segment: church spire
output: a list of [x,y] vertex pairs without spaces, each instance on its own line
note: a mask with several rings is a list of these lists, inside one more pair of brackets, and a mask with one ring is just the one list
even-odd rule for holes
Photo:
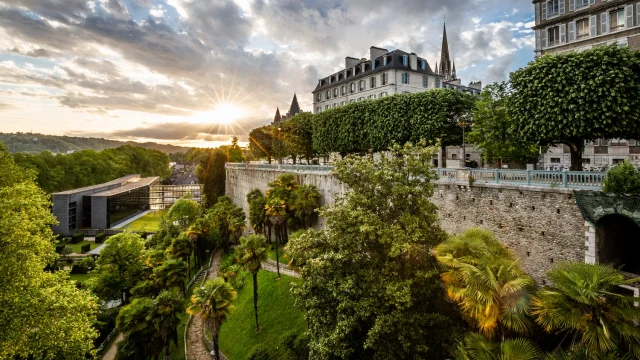
[[440,70],[439,74],[445,77],[445,81],[456,80],[455,69],[455,64],[451,60],[449,50],[447,34],[446,29],[446,22],[443,28],[443,39],[442,44],[440,66]]
[[300,106],[299,106],[296,94],[294,92],[294,96],[288,113],[288,116],[293,116],[301,112]]
[[279,108],[278,107],[274,118],[274,119],[273,123],[277,123],[281,121],[281,114],[280,116]]

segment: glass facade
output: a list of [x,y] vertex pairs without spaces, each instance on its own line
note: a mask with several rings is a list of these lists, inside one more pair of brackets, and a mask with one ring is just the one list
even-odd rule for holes
[[150,188],[146,186],[141,188],[118,194],[107,197],[107,227],[109,228],[113,225],[139,213],[150,209]]
[[161,210],[170,208],[178,199],[190,194],[195,201],[201,204],[202,198],[202,185],[154,185],[150,187],[150,192],[149,196],[150,202],[150,206],[152,210]]

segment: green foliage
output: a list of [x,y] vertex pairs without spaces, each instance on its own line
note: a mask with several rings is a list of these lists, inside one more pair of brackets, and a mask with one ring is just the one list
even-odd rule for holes
[[87,243],[87,244],[81,246],[81,253],[84,254],[90,251],[91,244]]
[[77,233],[71,237],[71,244],[78,244],[84,241],[84,233]]
[[25,168],[34,170],[37,174],[37,183],[44,190],[50,193],[88,186],[110,181],[129,174],[139,174],[144,177],[155,176],[166,177],[170,175],[168,155],[159,151],[141,148],[136,146],[125,145],[114,149],[109,149],[98,152],[91,150],[80,151],[64,155],[60,154],[54,155],[48,152],[44,152],[34,155],[19,153],[14,154],[16,163]]
[[134,299],[130,303],[121,309],[116,319],[116,323],[118,330],[124,334],[123,338],[117,345],[117,359],[143,359],[158,356],[163,348],[161,339],[158,332],[154,328],[153,324],[148,318],[154,306],[154,301],[149,298],[143,297]]
[[304,282],[294,287],[297,307],[304,312],[308,324],[310,359],[334,358],[338,359],[445,358],[448,346],[454,343],[461,330],[453,306],[446,301],[438,276],[437,264],[428,251],[446,238],[446,234],[439,226],[435,205],[429,200],[433,193],[433,182],[437,177],[430,164],[436,149],[407,144],[403,147],[393,146],[390,157],[383,154],[378,162],[369,157],[348,156],[336,164],[333,175],[350,190],[333,208],[319,211],[327,222],[326,230],[308,233],[290,241],[286,251],[301,265],[301,276]]
[[3,171],[0,180],[0,245],[0,310],[0,359],[28,358],[48,360],[59,359],[84,359],[93,352],[93,341],[98,335],[93,325],[96,321],[97,306],[95,298],[86,290],[79,290],[66,272],[46,272],[42,270],[57,258],[53,248],[54,238],[50,226],[56,221],[49,210],[50,203],[45,193],[35,185],[33,174],[17,167],[4,145],[0,143],[0,167]]
[[304,334],[300,334],[295,331],[290,331],[281,336],[281,346],[288,350],[291,357],[295,359],[304,360],[309,358],[309,339],[308,335]]
[[199,161],[195,172],[197,177],[203,188],[203,197],[204,195],[203,206],[208,209],[215,204],[218,198],[225,194],[226,174],[225,164],[228,160],[227,155],[222,149],[200,149],[204,154],[195,153],[190,155]]
[[640,174],[637,167],[626,160],[625,162],[609,170],[606,176],[604,183],[603,191],[607,193],[613,193],[634,196],[640,195]]
[[176,346],[178,345],[178,337],[177,328],[180,321],[180,315],[183,311],[183,297],[174,292],[165,290],[155,298],[146,319],[152,324],[153,328],[164,346],[165,359],[169,359],[171,341],[173,340]]
[[481,149],[483,158],[490,163],[498,162],[499,168],[503,161],[521,164],[528,163],[537,163],[539,155],[539,146],[534,142],[523,141],[520,135],[512,130],[512,122],[508,113],[508,100],[512,91],[508,83],[502,82],[486,86],[476,104],[474,112],[474,121],[472,130],[468,135],[468,141]]
[[257,273],[262,268],[261,263],[267,260],[267,245],[264,236],[254,235],[249,235],[240,239],[240,244],[236,249],[237,260],[239,264],[243,265],[252,273]]
[[301,219],[305,228],[308,228],[311,217],[320,205],[320,193],[315,185],[302,185],[294,190],[292,204],[289,206],[291,211],[299,218]]
[[457,346],[452,353],[454,360],[541,360],[545,357],[540,349],[531,340],[523,338],[509,339],[503,341],[499,343],[494,343],[479,334],[473,333],[469,333]]
[[592,354],[606,354],[614,352],[629,353],[636,357],[640,357],[640,330],[636,325],[640,319],[640,309],[634,305],[638,298],[620,295],[618,289],[620,285],[630,284],[638,281],[638,279],[625,280],[624,276],[612,267],[582,263],[563,263],[547,272],[547,277],[553,285],[545,287],[535,295],[532,314],[536,317],[536,322],[549,332],[566,331],[575,336],[574,342],[583,346]]
[[456,116],[470,112],[473,108],[475,99],[472,95],[449,89],[436,89],[430,91],[408,94],[400,94],[371,101],[358,102],[335,108],[313,115],[313,146],[315,151],[321,154],[336,152],[343,154],[388,150],[393,144],[403,144],[409,141],[414,143],[423,140],[434,146],[440,139],[442,145],[459,145],[462,141],[462,130],[454,120]]
[[247,201],[249,205],[249,219],[251,226],[256,234],[263,234],[266,220],[266,215],[265,211],[266,201],[265,197],[259,189],[255,189],[247,194]]
[[239,236],[245,227],[245,215],[243,209],[232,203],[230,198],[226,195],[220,197],[215,205],[208,210],[206,217],[212,227],[216,229],[221,238],[225,253],[228,253],[232,236],[235,237]]
[[267,350],[264,345],[258,345],[252,349],[249,354],[247,358],[247,360],[271,360],[271,358]]
[[251,131],[249,135],[249,149],[252,157],[256,159],[267,158],[270,164],[273,156],[273,145],[274,139],[271,130],[271,126],[263,126],[265,127],[256,128]]
[[187,264],[181,259],[170,259],[162,262],[161,265],[153,268],[153,274],[152,278],[154,279],[158,287],[164,289],[170,289],[174,288],[181,289],[184,294],[185,288],[185,283],[187,279]]
[[128,294],[141,278],[145,265],[145,261],[144,242],[139,235],[125,232],[112,236],[105,242],[105,246],[102,250],[100,256],[96,262],[96,267],[92,274],[89,284],[93,292],[99,296],[102,300],[115,300],[123,298],[124,294]]
[[168,213],[168,217],[169,221],[177,221],[182,231],[186,229],[193,224],[200,214],[200,205],[195,201],[188,195],[176,201],[170,208]]
[[434,248],[433,252],[442,268],[441,277],[447,291],[448,297],[459,305],[463,315],[473,328],[477,329],[490,339],[497,335],[504,338],[505,332],[527,333],[531,329],[530,312],[531,293],[535,288],[535,282],[520,266],[518,261],[513,254],[498,242],[492,232],[477,228],[472,228],[457,236],[453,236]]
[[95,243],[102,243],[106,240],[107,236],[106,233],[102,232],[100,233],[98,233],[95,237]]
[[509,100],[509,116],[513,122],[514,130],[523,140],[538,142],[543,145],[564,144],[569,145],[572,156],[572,170],[581,170],[582,162],[581,155],[585,140],[620,138],[631,139],[640,138],[640,53],[626,46],[611,45],[578,52],[571,52],[541,56],[524,68],[513,72],[509,78],[514,91]]

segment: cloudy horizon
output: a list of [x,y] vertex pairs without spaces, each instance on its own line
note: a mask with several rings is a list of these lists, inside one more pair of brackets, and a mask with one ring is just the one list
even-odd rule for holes
[[414,52],[427,59],[432,70],[439,59],[445,15],[450,52],[464,85],[478,80],[485,84],[508,79],[508,73],[533,61],[533,6],[529,0],[407,0],[400,2],[377,2],[358,0],[88,0],[0,0],[0,132],[34,132],[59,135],[101,137],[118,140],[148,141],[187,146],[217,146],[237,134],[244,142],[250,129],[272,122],[277,106],[285,114],[296,92],[302,110],[311,111],[312,92],[319,79],[343,69],[345,56],[367,57],[370,46]]

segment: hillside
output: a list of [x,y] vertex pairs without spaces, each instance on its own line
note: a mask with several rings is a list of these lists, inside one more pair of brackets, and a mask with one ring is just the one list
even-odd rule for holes
[[99,138],[71,137],[65,136],[47,135],[35,133],[0,133],[0,141],[6,145],[11,153],[21,152],[34,153],[39,153],[43,151],[49,151],[53,153],[65,153],[72,150],[94,150],[98,151],[106,149],[115,148],[127,144],[161,151],[167,153],[185,152],[191,148],[185,147],[155,143],[151,142],[140,143],[131,141],[126,142]]

